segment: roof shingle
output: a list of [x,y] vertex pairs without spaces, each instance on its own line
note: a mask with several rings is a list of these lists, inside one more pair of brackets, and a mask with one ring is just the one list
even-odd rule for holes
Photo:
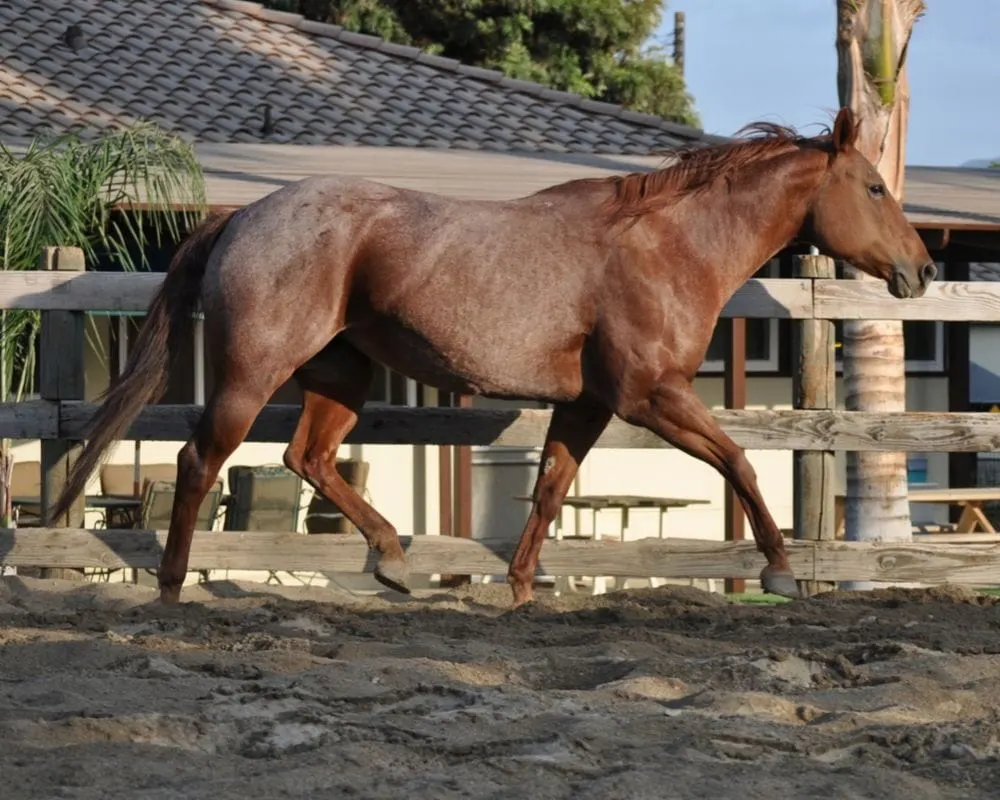
[[[695,129],[523,81],[402,46],[240,0],[100,0],[6,0],[0,7],[0,101],[11,101],[26,113],[0,116],[0,138],[25,138],[80,126],[82,136],[147,118],[193,141],[322,144],[404,144],[421,147],[521,152],[647,154],[699,139],[716,140]],[[86,44],[76,52],[62,42],[63,32],[73,22],[82,28]],[[270,105],[275,130],[261,133],[264,103]],[[98,104],[101,114],[85,113]]]

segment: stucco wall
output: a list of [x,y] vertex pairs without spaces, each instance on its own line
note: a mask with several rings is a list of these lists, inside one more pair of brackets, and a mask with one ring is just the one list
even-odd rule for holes
[[[594,449],[583,464],[575,490],[581,493],[627,493],[705,499],[709,503],[667,512],[664,535],[712,539],[723,538],[724,483],[710,467],[673,449],[651,450]],[[434,447],[355,445],[345,448],[344,455],[367,460],[371,465],[369,489],[372,504],[404,534],[439,534],[438,448]],[[747,454],[755,468],[765,498],[780,528],[792,526],[791,451],[751,451]],[[749,378],[747,384],[748,408],[790,409],[791,383],[787,378]],[[947,409],[947,380],[943,378],[911,378],[907,384],[907,406],[910,411]],[[490,519],[490,532],[517,538],[529,506],[505,496],[493,498],[501,519]],[[281,463],[284,444],[244,443],[223,466],[222,478],[230,465]],[[87,355],[87,398],[92,400],[107,386],[106,356],[90,345]],[[142,442],[142,453],[144,463],[174,463],[182,442]],[[657,512],[641,510],[632,512],[628,538],[657,535]],[[710,407],[722,408],[723,379],[708,377],[697,380],[696,389]],[[947,453],[928,454],[928,481],[947,485]],[[592,531],[592,516],[565,508],[563,515],[564,532],[574,534],[578,515],[582,532]],[[604,511],[598,515],[598,530],[603,533],[618,533],[620,517],[617,511]],[[124,442],[112,448],[108,460],[114,463],[133,463],[134,443]],[[17,460],[36,460],[39,456],[38,442],[24,442],[15,447]],[[914,507],[914,517],[944,520],[945,510]],[[837,454],[838,479],[843,487],[845,461],[844,454]],[[523,466],[525,486],[534,481],[534,465]],[[478,398],[476,406],[509,405]],[[91,477],[89,491],[98,492],[97,475]],[[87,525],[96,523],[96,514],[88,514]],[[838,381],[838,398],[842,407],[842,386]],[[306,488],[303,509],[312,491]],[[98,320],[98,328],[106,327],[107,320]]]

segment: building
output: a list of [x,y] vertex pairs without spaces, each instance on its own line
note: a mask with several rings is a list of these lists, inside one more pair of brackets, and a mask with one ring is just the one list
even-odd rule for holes
[[[44,130],[94,132],[141,116],[194,141],[205,172],[210,205],[243,205],[289,182],[324,171],[351,174],[406,187],[466,197],[498,199],[516,197],[568,179],[657,167],[666,151],[681,144],[718,141],[703,132],[458,63],[239,0],[179,0],[167,4],[108,0],[84,10],[69,0],[13,0],[0,8],[0,141],[17,147]],[[993,279],[1000,238],[1000,171],[909,167],[906,214],[919,227],[948,279],[961,279],[970,262],[975,279]],[[710,468],[678,452],[595,450],[585,463],[574,491],[665,495],[707,499],[710,503],[668,513],[666,534],[722,538],[723,481]],[[1000,403],[1000,388],[988,388],[1000,369],[993,361],[993,328],[907,322],[908,407],[914,410],[961,410],[973,402]],[[351,446],[350,454],[371,461],[371,501],[404,533],[439,534],[438,448]],[[476,534],[517,535],[528,508],[509,496],[530,489],[536,452],[473,452],[473,519]],[[779,408],[791,406],[790,326],[783,320],[750,320],[747,324],[748,407]],[[792,525],[791,452],[750,452],[766,498],[780,526]],[[86,392],[92,398],[105,388],[137,326],[96,317],[105,357],[95,347],[89,355]],[[371,402],[433,404],[436,393],[393,375],[380,376]],[[721,407],[724,340],[715,338],[696,387],[710,405]],[[202,397],[193,333],[191,369],[175,374],[163,403],[196,402]],[[942,485],[969,477],[969,462],[939,454],[929,458],[927,480]],[[245,444],[228,463],[280,462],[284,445]],[[181,443],[144,443],[143,460],[172,462]],[[633,517],[632,536],[655,533],[655,514]],[[768,277],[789,275],[789,258],[778,257],[760,272]],[[972,342],[974,393],[959,363]],[[273,402],[295,402],[295,387],[279,390]],[[118,447],[112,460],[132,461],[132,445]],[[163,268],[171,253],[153,253],[154,268]],[[66,34],[71,23],[79,26],[79,36]],[[25,443],[22,457],[30,457],[34,444]],[[208,367],[203,378],[210,391],[212,376]],[[477,407],[497,403],[476,398]],[[616,530],[617,519],[601,523]]]

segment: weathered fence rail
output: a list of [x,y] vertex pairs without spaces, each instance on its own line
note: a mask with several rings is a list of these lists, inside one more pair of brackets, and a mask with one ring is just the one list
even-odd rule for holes
[[[722,312],[723,317],[798,319],[890,319],[916,321],[1000,322],[1000,283],[972,281],[935,281],[922,298],[902,300],[891,297],[883,285],[873,282],[830,279],[751,279],[736,292]],[[77,311],[144,312],[163,278],[163,274],[94,272],[35,272],[0,273],[0,309],[20,309]]]
[[[982,452],[1000,450],[1000,415],[975,412],[922,412],[878,413],[825,410],[716,410],[711,413],[740,446],[753,450]],[[541,446],[552,412],[534,409],[506,410],[482,409],[382,407],[364,410],[356,427],[348,437],[347,442],[373,444]],[[38,400],[0,406],[0,437],[83,439],[87,424],[97,405],[82,402]],[[160,441],[184,441],[190,435],[202,411],[201,405],[149,405],[122,437],[127,440]],[[266,406],[250,430],[247,442],[287,442],[293,433],[300,409],[293,405]],[[595,446],[605,448],[671,448],[665,441],[646,430],[614,419]]]
[[[0,309],[32,309],[46,311],[40,358],[48,382],[42,400],[0,406],[0,437],[41,439],[55,455],[43,478],[48,496],[57,489],[96,406],[80,401],[82,315],[87,311],[143,312],[163,275],[60,271],[58,263],[51,271],[0,274]],[[840,411],[829,408],[829,387],[819,392],[818,383],[797,399],[795,411],[723,410],[712,412],[735,441],[747,449],[791,450],[800,455],[849,450],[973,452],[1000,450],[1000,414],[936,412],[885,414]],[[830,272],[807,270],[797,279],[752,280],[739,290],[724,310],[724,318],[780,318],[807,321],[862,318],[1000,323],[1000,284],[973,282],[935,282],[923,299],[895,300],[879,284],[822,278]],[[935,582],[1000,583],[1000,546],[989,544],[943,545],[919,540],[910,545],[878,545],[824,541],[789,542],[792,565],[803,581],[869,580]],[[547,543],[540,569],[547,574],[587,574],[679,578],[755,578],[764,562],[751,542],[719,542],[673,538],[622,543],[569,541]],[[348,442],[378,444],[539,446],[543,442],[550,411],[382,407],[365,409]],[[190,569],[371,571],[371,554],[360,537],[266,533],[198,532],[192,549]],[[18,566],[136,568],[157,566],[165,540],[164,531],[83,531],[81,504],[60,527],[0,532],[0,563]],[[405,539],[413,572],[420,574],[495,574],[504,572],[513,543],[428,536]],[[125,435],[126,440],[187,440],[202,410],[198,405],[147,406]],[[300,411],[293,406],[268,406],[250,430],[248,442],[288,442]],[[598,448],[661,448],[669,446],[649,432],[615,419],[597,443]],[[801,385],[810,347],[830,345],[819,327],[802,329]],[[799,490],[826,493],[809,507],[829,506],[829,483],[812,487],[797,474]],[[795,528],[808,527],[800,510]],[[810,462],[799,458],[803,475]],[[817,528],[816,539],[829,538]]]
[[[924,583],[956,582],[981,585],[1000,583],[1000,544],[886,544],[789,541],[789,560],[798,577],[804,580],[835,580],[917,581]],[[625,542],[553,540],[546,543],[539,566],[541,574],[675,578],[755,578],[766,562],[751,542],[720,542],[670,537]],[[372,553],[361,537],[327,534],[197,531],[193,539],[189,565],[190,570],[210,569],[369,573],[374,565]],[[157,568],[166,539],[166,531],[43,529],[18,531],[0,530],[0,563],[12,566],[46,566],[56,568]],[[472,540],[441,536],[402,536],[402,541],[413,574],[503,574],[516,543],[506,540]]]

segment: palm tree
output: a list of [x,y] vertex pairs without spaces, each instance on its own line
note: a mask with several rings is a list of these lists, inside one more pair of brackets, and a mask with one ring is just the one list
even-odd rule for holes
[[[144,121],[87,141],[74,133],[38,137],[20,152],[0,144],[0,270],[35,270],[44,246],[81,247],[88,264],[107,256],[125,270],[147,269],[146,250],[150,240],[158,244],[166,237],[176,242],[201,216],[205,207],[204,179],[192,145]],[[35,348],[40,322],[39,311],[0,311],[0,403],[22,401],[34,388]],[[0,526],[11,527],[12,520],[9,490],[13,459],[10,440],[0,440]]]
[[[894,197],[902,203],[909,96],[906,68],[906,53],[913,26],[926,9],[923,0],[837,0],[838,93],[841,106],[850,106],[861,122],[859,149],[874,163]],[[905,453],[852,453],[847,454],[847,488],[845,509],[846,539],[869,541],[912,541]],[[904,331],[900,321],[850,321],[843,322],[843,352],[845,405],[848,410],[879,411],[905,411]],[[848,266],[848,277],[860,280],[874,280]],[[870,582],[844,584],[850,588],[871,588]]]

